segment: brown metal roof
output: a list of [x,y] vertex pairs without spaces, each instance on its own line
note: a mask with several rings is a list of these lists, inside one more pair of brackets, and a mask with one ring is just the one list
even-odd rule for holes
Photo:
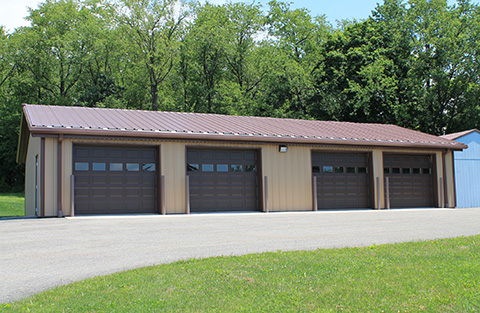
[[475,132],[480,133],[480,131],[476,129],[471,129],[465,131],[448,134],[441,136],[442,138],[451,139],[449,140],[454,140],[469,134],[473,132]]
[[146,111],[113,109],[34,105],[25,104],[23,110],[30,132],[41,134],[51,133],[55,134],[76,135],[122,136],[137,137],[243,141],[299,143],[357,145],[368,146],[396,146],[424,148],[439,148],[460,149],[467,148],[463,144],[447,139],[392,125],[343,122],[288,119],[261,117],[236,116],[212,114]]

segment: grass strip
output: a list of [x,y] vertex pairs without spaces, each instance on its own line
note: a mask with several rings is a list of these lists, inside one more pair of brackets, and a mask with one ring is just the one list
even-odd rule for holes
[[0,193],[0,217],[12,217],[23,216],[25,215],[24,204],[24,193]]
[[13,303],[0,306],[3,312],[339,312],[480,312],[480,236],[355,248],[268,253],[190,260],[150,267],[89,279],[53,289]]

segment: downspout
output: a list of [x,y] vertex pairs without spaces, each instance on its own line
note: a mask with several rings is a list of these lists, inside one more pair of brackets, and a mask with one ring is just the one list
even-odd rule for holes
[[58,135],[57,154],[57,199],[58,217],[63,217],[63,193],[62,195],[63,177],[62,173],[63,165],[63,148],[62,150],[63,142],[63,134]]
[[455,154],[452,150],[451,153],[452,155],[451,160],[452,164],[453,184],[453,199],[454,203],[451,206],[451,208],[456,208],[457,204],[456,186],[456,173],[455,169],[454,156]]
[[45,154],[46,156],[45,149],[45,139],[43,136],[41,139],[41,150],[40,155],[41,153],[41,158],[40,163],[41,161],[40,170],[40,179],[41,183],[40,187],[41,199],[41,217],[45,217],[45,181],[46,183],[45,174]]
[[442,162],[443,182],[443,186],[441,186],[443,189],[443,202],[442,207],[447,208],[449,207],[448,198],[448,189],[447,187],[448,183],[446,179],[447,175],[446,168],[446,155],[449,151],[449,149],[448,149],[443,152],[442,153]]

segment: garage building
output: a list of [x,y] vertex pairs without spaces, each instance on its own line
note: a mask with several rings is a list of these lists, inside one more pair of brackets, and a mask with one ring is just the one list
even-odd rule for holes
[[469,146],[468,148],[462,151],[454,151],[454,160],[455,182],[457,197],[457,207],[461,208],[480,207],[480,153],[480,131],[476,129],[472,129],[466,131],[445,135],[444,138],[451,139]]
[[461,151],[466,145],[447,139],[391,125],[236,116],[209,114],[32,105],[24,105],[17,157],[17,161],[26,163],[25,202],[26,215],[43,217],[97,214],[174,214],[197,212],[260,211],[265,212],[326,210],[333,209],[382,209],[388,207],[456,207],[452,151]]

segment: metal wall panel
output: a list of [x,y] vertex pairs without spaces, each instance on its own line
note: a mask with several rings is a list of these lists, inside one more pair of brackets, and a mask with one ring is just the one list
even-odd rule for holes
[[[37,154],[39,157],[39,163],[40,161],[40,145],[41,139],[39,138],[30,137],[29,141],[28,150],[25,166],[26,175],[25,176],[25,216],[30,217],[35,216],[35,157]],[[39,197],[38,201],[40,202],[41,195],[39,190]],[[37,177],[39,184],[41,178]]]
[[457,196],[457,207],[459,208],[480,207],[480,134],[476,132],[473,132],[465,136],[455,140],[468,145],[468,149],[461,151],[454,151],[455,176],[455,181]]

